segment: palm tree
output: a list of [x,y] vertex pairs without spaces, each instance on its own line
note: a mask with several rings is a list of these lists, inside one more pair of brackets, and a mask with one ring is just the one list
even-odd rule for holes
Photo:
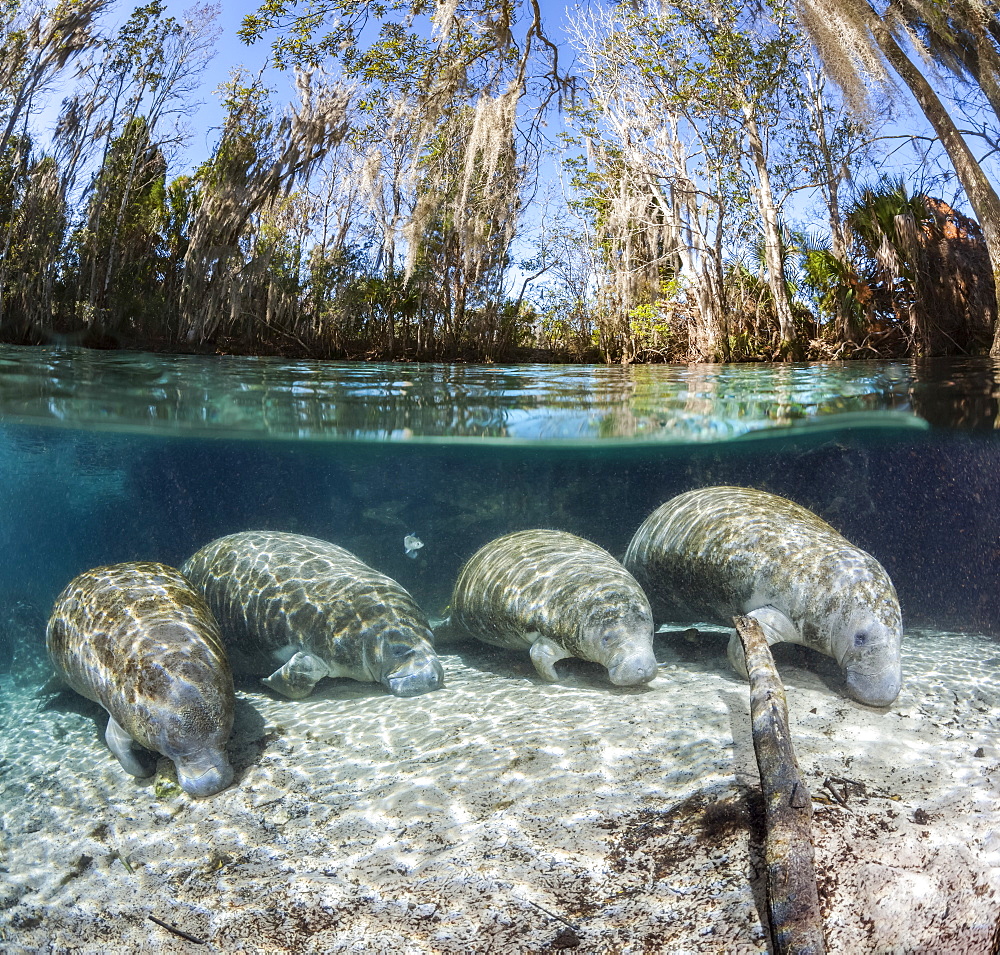
[[989,265],[978,226],[942,201],[923,195],[910,195],[902,180],[886,180],[862,191],[845,218],[852,232],[860,266],[874,294],[875,308],[892,313],[897,325],[908,333],[910,353],[922,357],[978,351],[988,344],[995,300]]
[[921,268],[919,234],[932,222],[922,196],[910,196],[903,180],[885,180],[877,186],[863,189],[855,203],[847,210],[846,221],[870,275],[882,309],[891,310],[897,322],[904,327],[908,326],[912,345],[920,350],[918,343],[922,337],[920,315],[918,305]]
[[[951,162],[982,230],[996,286],[1000,288],[1000,198],[949,113],[922,72],[905,53],[896,35],[905,32],[905,19],[892,13],[881,13],[867,0],[796,0],[803,25],[815,43],[829,71],[848,94],[860,97],[863,86],[862,75],[866,73],[884,81],[888,80],[887,64],[907,86],[937,135]],[[966,25],[971,24],[973,15],[986,14],[988,24],[995,26],[996,17],[994,5],[983,0],[964,0],[951,6],[954,14],[966,17]],[[1000,330],[999,326],[990,353],[1000,358]],[[929,9],[934,5],[915,1],[909,6]]]
[[839,353],[843,353],[845,346],[858,343],[867,325],[871,323],[873,316],[873,292],[871,286],[857,271],[854,265],[846,256],[835,254],[831,243],[815,236],[806,236],[801,251],[802,288],[812,297],[820,320],[826,317],[832,319],[831,336],[837,344]]

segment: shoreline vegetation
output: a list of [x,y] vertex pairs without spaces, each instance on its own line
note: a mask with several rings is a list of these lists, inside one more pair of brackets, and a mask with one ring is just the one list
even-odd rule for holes
[[[208,156],[179,175],[202,78],[218,44],[217,7],[193,7],[177,19],[157,0],[132,10],[111,0],[70,0],[42,5],[13,0],[0,13],[0,341],[183,353],[230,353],[317,359],[506,362],[732,362],[1000,355],[996,290],[1000,264],[1000,207],[988,158],[1000,145],[1000,21],[991,1],[786,0],[597,4],[568,11],[566,23],[544,22],[537,0],[436,4],[326,0],[308,8],[271,2],[244,18],[240,38],[268,73],[237,66],[219,90],[224,116]],[[264,76],[294,77],[295,102],[285,108]],[[911,134],[918,109],[932,132]]]

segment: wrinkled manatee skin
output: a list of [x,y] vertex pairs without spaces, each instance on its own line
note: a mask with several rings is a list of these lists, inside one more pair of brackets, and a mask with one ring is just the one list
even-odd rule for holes
[[[623,561],[649,595],[657,622],[707,620],[731,626],[734,614],[758,615],[772,644],[781,640],[800,643],[835,659],[843,670],[849,695],[860,702],[883,707],[895,700],[901,686],[901,614],[896,591],[886,571],[875,558],[849,542],[817,515],[785,498],[753,489],[733,487],[708,487],[680,494],[654,511],[636,531]],[[738,637],[730,645],[730,658],[740,672],[746,672]]]

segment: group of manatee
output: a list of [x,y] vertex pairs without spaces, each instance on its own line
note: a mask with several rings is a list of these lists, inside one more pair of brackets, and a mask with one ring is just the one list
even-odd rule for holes
[[[59,678],[109,712],[106,742],[128,774],[144,777],[152,772],[134,746],[164,755],[175,763],[180,787],[191,796],[209,796],[231,785],[233,773],[225,752],[234,716],[233,673],[260,676],[268,687],[291,698],[303,698],[325,676],[382,683],[395,696],[413,696],[442,687],[444,675],[427,617],[404,587],[333,543],[295,534],[259,531],[231,534],[206,544],[177,570],[161,563],[132,562],[89,570],[73,579],[57,598],[46,632],[47,650]],[[734,614],[758,619],[770,643],[797,642],[834,658],[843,670],[849,695],[871,706],[888,706],[900,691],[901,612],[893,584],[880,564],[807,509],[776,495],[748,488],[708,487],[683,493],[654,510],[636,532],[621,563],[595,543],[559,530],[525,530],[502,536],[479,549],[461,569],[452,594],[450,629],[502,647],[526,649],[543,679],[556,681],[555,662],[572,656],[604,665],[613,684],[628,686],[647,684],[658,672],[653,647],[654,622],[703,620],[729,625]],[[746,675],[741,645],[735,633],[728,648],[733,667]]]

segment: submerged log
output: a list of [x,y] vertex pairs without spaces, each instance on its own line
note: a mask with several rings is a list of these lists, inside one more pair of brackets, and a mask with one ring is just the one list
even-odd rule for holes
[[784,687],[778,675],[761,624],[751,617],[736,616],[734,622],[745,652],[751,687],[752,734],[765,805],[765,852],[770,930],[775,952],[781,955],[817,955],[826,951],[814,867],[814,855],[811,832],[812,805],[809,790],[800,773],[791,743]]

